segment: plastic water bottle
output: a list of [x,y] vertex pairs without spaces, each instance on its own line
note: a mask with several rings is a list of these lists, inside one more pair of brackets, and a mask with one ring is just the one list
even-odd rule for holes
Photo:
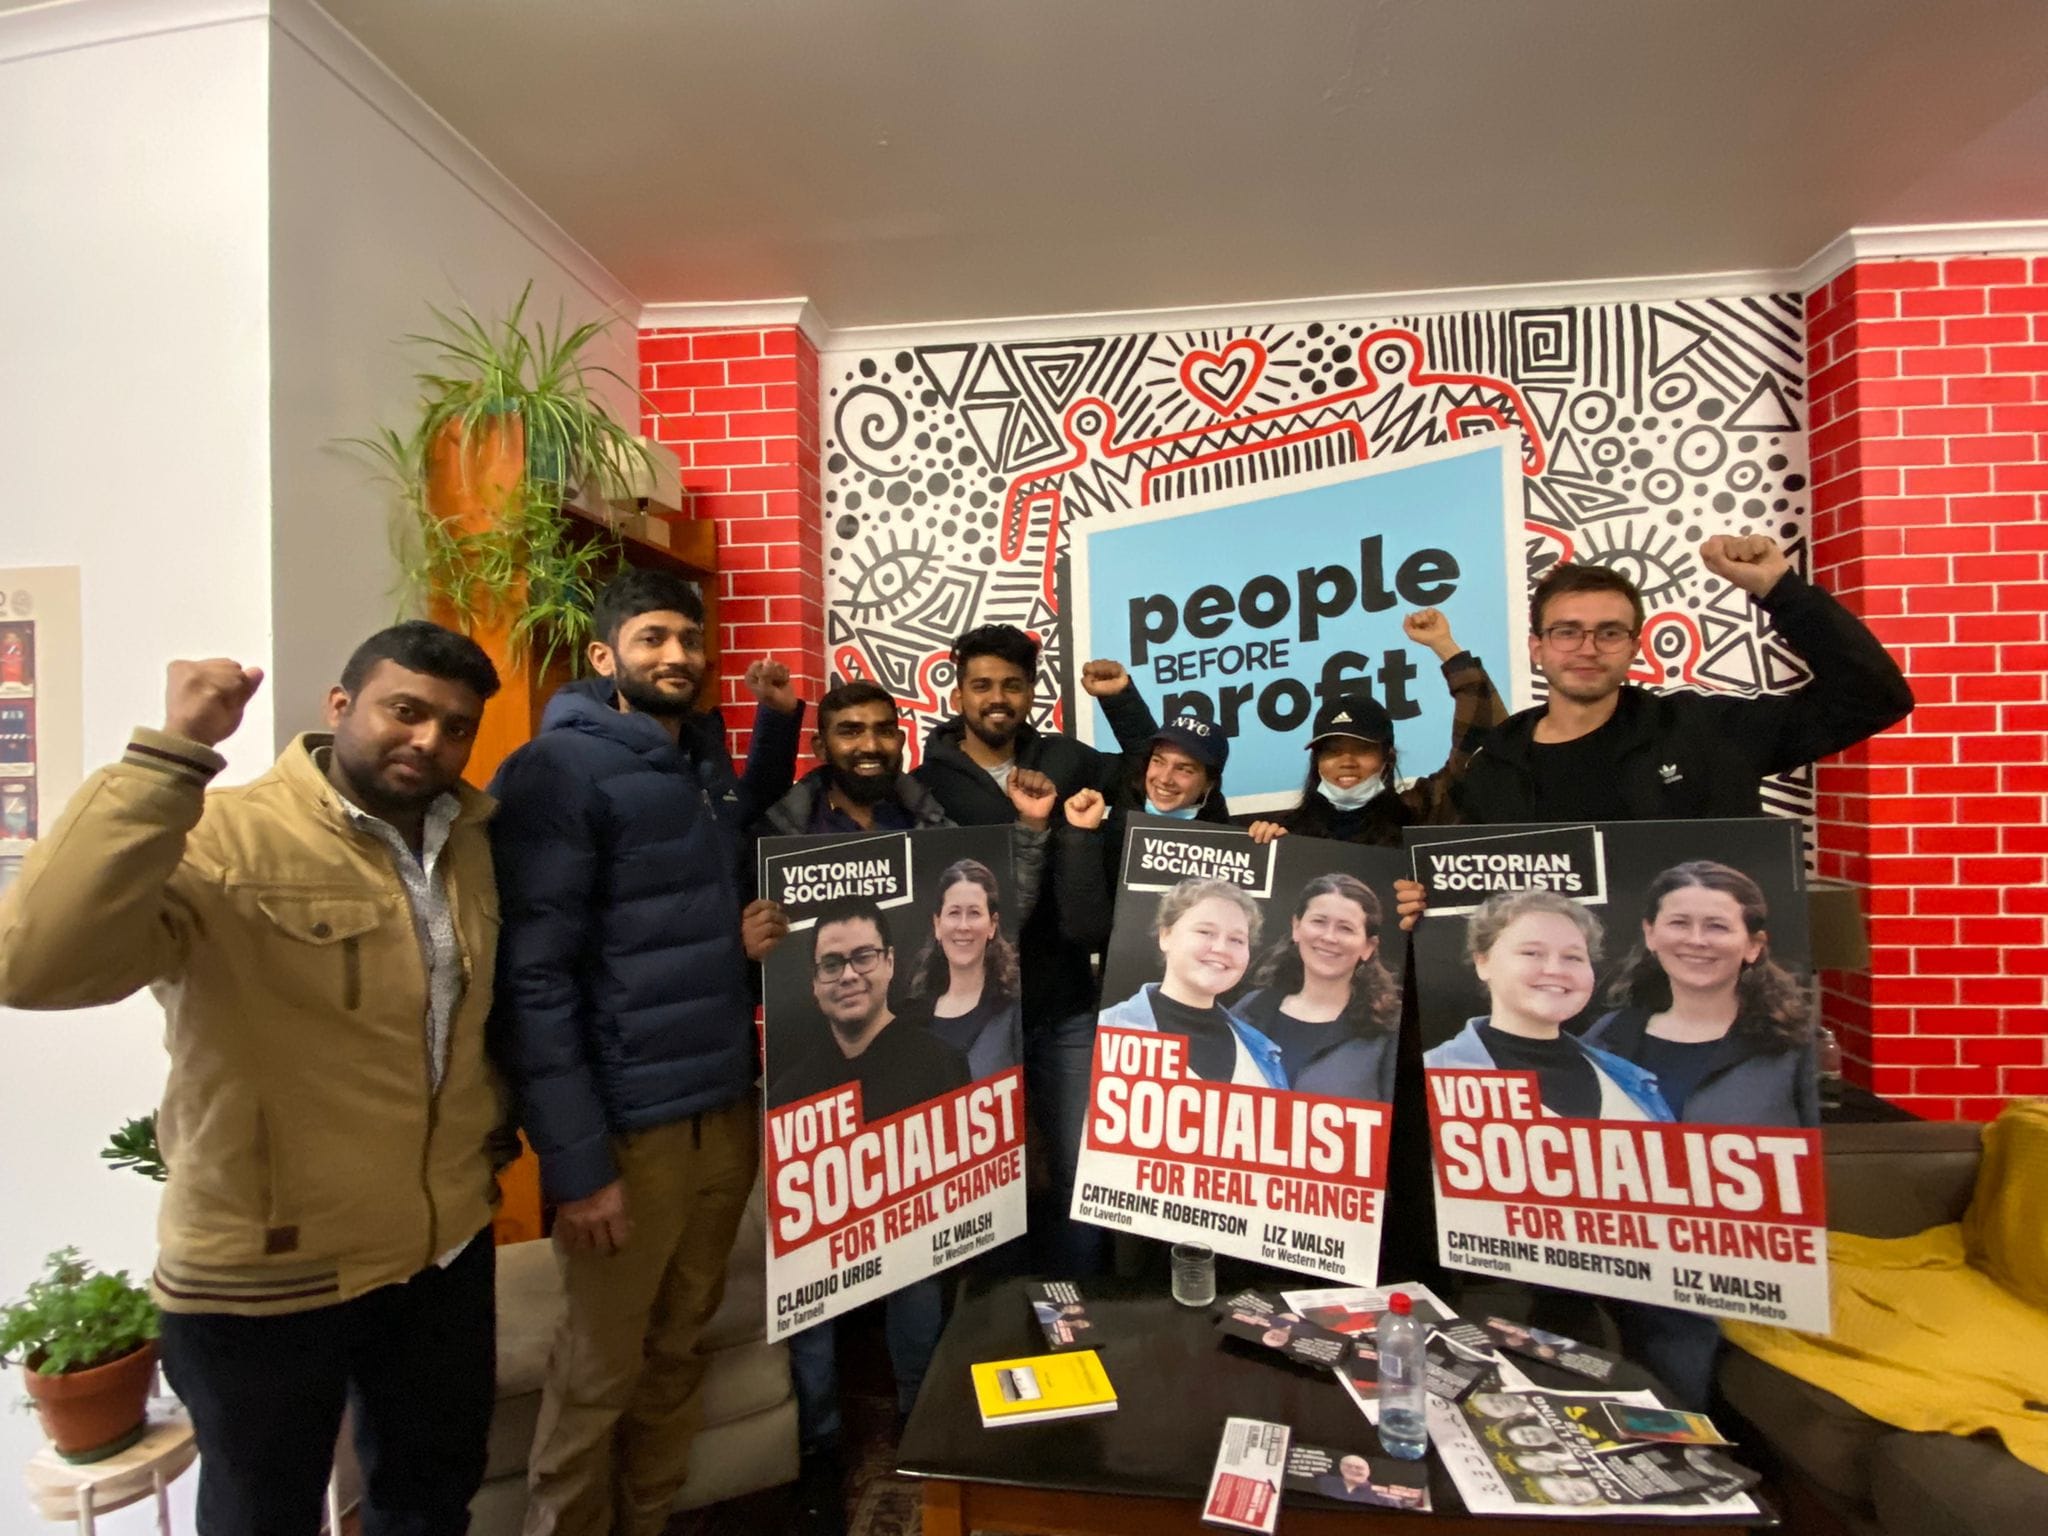
[[1422,1458],[1427,1448],[1426,1383],[1426,1334],[1423,1325],[1413,1315],[1411,1298],[1404,1292],[1393,1292],[1388,1300],[1388,1310],[1378,1318],[1375,1335],[1378,1363],[1379,1440],[1383,1448],[1390,1456],[1410,1460]]
[[1819,1104],[1823,1111],[1840,1109],[1842,1100],[1843,1078],[1842,1052],[1838,1038],[1830,1027],[1822,1025],[1818,1027],[1816,1043],[1816,1063]]

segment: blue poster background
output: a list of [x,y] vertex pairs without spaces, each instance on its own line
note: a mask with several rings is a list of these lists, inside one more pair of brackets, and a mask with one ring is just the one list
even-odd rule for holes
[[[1434,773],[1449,752],[1452,703],[1435,656],[1406,639],[1400,622],[1414,608],[1433,605],[1446,614],[1458,643],[1484,661],[1498,689],[1515,704],[1527,700],[1517,438],[1505,433],[1342,470],[1345,478],[1280,490],[1250,488],[1077,526],[1070,549],[1076,662],[1103,656],[1123,661],[1162,722],[1182,702],[1224,723],[1233,740],[1224,786],[1238,812],[1290,805],[1303,783],[1309,723],[1321,695],[1365,686],[1394,714],[1402,778]],[[1081,694],[1077,723],[1083,739],[1109,747],[1115,741],[1100,707]],[[1305,634],[1303,593],[1333,608],[1348,582],[1353,591],[1343,613],[1317,616]],[[1206,586],[1229,593],[1227,609],[1213,591],[1203,604],[1191,600]],[[1365,611],[1360,595],[1372,593],[1377,610]]]

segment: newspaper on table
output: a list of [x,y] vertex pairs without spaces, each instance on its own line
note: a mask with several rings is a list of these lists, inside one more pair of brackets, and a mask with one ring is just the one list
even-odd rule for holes
[[1432,1396],[1426,1403],[1431,1439],[1466,1508],[1473,1514],[1569,1515],[1604,1509],[1624,1509],[1639,1517],[1741,1517],[1761,1512],[1746,1490],[1759,1479],[1712,1447],[1623,1440],[1614,1432],[1607,1405],[1654,1409],[1661,1406],[1648,1391],[1597,1393],[1478,1391],[1457,1405]]

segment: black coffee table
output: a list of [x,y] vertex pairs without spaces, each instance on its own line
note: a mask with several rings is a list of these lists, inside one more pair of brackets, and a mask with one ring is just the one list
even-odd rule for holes
[[[922,1480],[925,1536],[962,1536],[975,1531],[1121,1536],[1211,1532],[1198,1518],[1226,1416],[1254,1417],[1289,1424],[1302,1443],[1376,1450],[1376,1433],[1334,1378],[1268,1362],[1219,1339],[1208,1310],[1180,1308],[1150,1284],[1103,1279],[1085,1286],[1104,1364],[1120,1399],[1114,1413],[1045,1424],[983,1429],[973,1398],[969,1368],[975,1362],[1042,1354],[1043,1341],[1017,1279],[964,1299],[948,1324],[901,1442],[898,1469]],[[1773,1518],[1585,1516],[1473,1516],[1431,1455],[1432,1514],[1368,1509],[1290,1492],[1278,1528],[1289,1536],[1315,1532],[1562,1533],[1738,1532],[1774,1525]],[[1541,1385],[1583,1390],[1584,1380],[1531,1363],[1526,1373]],[[1613,1385],[1619,1390],[1657,1387],[1647,1374],[1625,1362]]]

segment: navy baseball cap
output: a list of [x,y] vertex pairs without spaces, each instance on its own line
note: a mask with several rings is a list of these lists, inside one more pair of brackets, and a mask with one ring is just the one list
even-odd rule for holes
[[1329,700],[1318,710],[1307,746],[1311,749],[1328,738],[1346,736],[1357,738],[1382,747],[1392,747],[1394,738],[1393,721],[1385,709],[1370,693],[1356,692],[1339,695]]
[[1229,739],[1217,725],[1191,713],[1184,713],[1165,724],[1151,737],[1153,744],[1166,744],[1184,753],[1207,768],[1213,776],[1223,771],[1229,752]]

